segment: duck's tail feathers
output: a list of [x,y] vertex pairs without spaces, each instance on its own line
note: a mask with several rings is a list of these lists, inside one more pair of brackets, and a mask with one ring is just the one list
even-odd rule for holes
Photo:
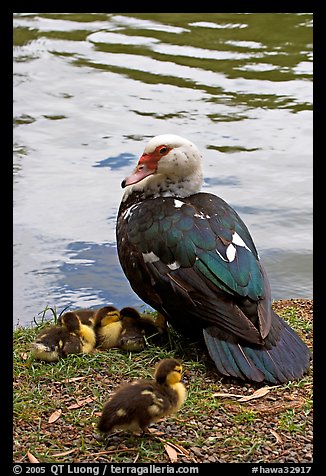
[[271,329],[263,346],[252,345],[227,338],[229,337],[217,336],[213,328],[207,328],[203,330],[204,337],[209,354],[215,363],[218,370],[223,375],[236,377],[245,380],[260,382],[265,381],[274,384],[280,384],[292,380],[296,380],[302,377],[307,371],[310,364],[311,354],[307,346],[289,325],[274,312],[273,313]]

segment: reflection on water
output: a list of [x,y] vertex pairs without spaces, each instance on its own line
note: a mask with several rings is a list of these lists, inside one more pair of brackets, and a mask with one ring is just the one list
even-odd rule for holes
[[270,278],[274,298],[312,297],[312,14],[240,14],[156,13],[144,14],[68,13],[16,13],[14,20],[14,322],[27,323],[48,304],[61,310],[66,306],[96,306],[108,303],[119,305],[141,305],[123,275],[117,260],[115,244],[115,219],[122,193],[120,183],[134,166],[147,140],[154,135],[172,132],[191,139],[203,151],[205,180],[203,189],[219,195],[235,207],[250,229]]

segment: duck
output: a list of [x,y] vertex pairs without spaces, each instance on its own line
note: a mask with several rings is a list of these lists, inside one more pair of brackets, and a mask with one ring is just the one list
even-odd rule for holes
[[61,326],[69,332],[79,337],[81,344],[81,353],[85,354],[89,354],[95,349],[96,343],[96,336],[95,331],[92,325],[84,324],[82,322],[83,317],[80,317],[80,313],[73,311],[68,311],[61,316]]
[[113,306],[105,306],[96,310],[94,317],[97,346],[97,348],[103,350],[110,349],[118,346],[118,341],[121,333],[123,329],[119,310]]
[[31,352],[33,357],[38,360],[49,362],[55,362],[62,358],[66,357],[69,354],[77,354],[81,353],[83,348],[81,339],[76,331],[79,329],[79,323],[77,318],[68,316],[64,325],[53,325],[41,331],[31,346]]
[[137,379],[131,382],[124,383],[119,386],[108,401],[104,404],[102,412],[97,425],[98,429],[101,433],[111,433],[117,430],[123,430],[131,432],[148,432],[148,426],[153,423],[178,411],[183,404],[186,398],[186,389],[184,385],[181,381],[182,371],[182,366],[180,362],[172,357],[158,362],[155,369],[153,380]]
[[169,323],[179,334],[199,338],[214,363],[219,374],[244,381],[278,384],[301,378],[309,369],[311,356],[308,348],[299,336],[272,308],[271,290],[268,277],[248,228],[235,210],[221,198],[213,194],[201,191],[203,176],[202,155],[196,145],[186,138],[172,134],[164,134],[150,138],[133,172],[122,181],[121,185],[124,191],[118,211],[116,226],[117,252],[122,269],[132,288],[139,298],[165,317]]

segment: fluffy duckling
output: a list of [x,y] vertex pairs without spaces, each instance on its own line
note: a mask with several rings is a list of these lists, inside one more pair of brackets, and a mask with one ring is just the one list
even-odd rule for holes
[[87,354],[93,351],[95,347],[96,343],[96,335],[94,329],[90,326],[82,323],[77,311],[69,311],[61,316],[61,321],[62,327],[71,333],[79,336],[81,343],[81,353]]
[[113,306],[106,306],[96,310],[94,318],[95,322],[95,326],[97,337],[97,346],[101,349],[109,349],[113,347],[117,347],[117,343],[120,336],[122,330],[122,326],[120,313],[118,309]]
[[141,431],[145,432],[151,423],[178,411],[185,401],[186,395],[186,389],[181,381],[182,366],[179,361],[172,359],[164,359],[157,364],[154,375],[154,380],[136,380],[132,382],[123,384],[118,388],[109,401],[105,403],[98,425],[99,431],[106,433],[121,429],[133,432],[137,431]]
[[157,312],[156,318],[149,314],[141,315],[141,325],[147,338],[156,343],[161,341],[162,337],[166,336],[168,331],[167,328],[167,321],[165,317],[161,314]]
[[120,335],[117,342],[117,346],[123,350],[129,351],[136,352],[142,351],[145,347],[144,330],[141,324],[141,317],[137,310],[130,307],[126,307],[120,310],[120,316],[121,320],[122,328]]
[[[95,316],[96,310],[88,309],[78,309],[71,311],[75,314],[76,314],[82,324],[94,328],[95,326]],[[65,315],[66,314],[62,314],[58,319],[58,324],[62,325],[62,319]]]
[[160,338],[166,331],[166,320],[162,315],[158,315],[155,320],[151,315],[142,315],[135,309],[130,307],[126,307],[120,310],[120,313],[122,325],[122,330],[117,345],[124,350],[133,351],[140,351],[144,349],[145,345],[145,337],[158,343],[158,337]]
[[36,359],[48,362],[54,362],[65,357],[69,354],[76,354],[82,352],[82,345],[80,337],[74,333],[70,332],[67,328],[60,326],[51,326],[48,328],[43,330],[38,336],[35,341],[31,346],[31,350],[32,354]]

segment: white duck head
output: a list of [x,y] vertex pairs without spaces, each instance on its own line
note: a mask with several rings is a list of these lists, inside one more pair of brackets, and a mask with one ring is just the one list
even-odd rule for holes
[[177,135],[169,134],[156,136],[149,141],[144,150],[133,173],[125,179],[121,184],[123,188],[127,187],[124,197],[124,201],[132,192],[143,192],[145,196],[173,196],[186,197],[191,195],[200,191],[203,182],[202,161],[202,157],[198,149],[193,143],[186,139]]

